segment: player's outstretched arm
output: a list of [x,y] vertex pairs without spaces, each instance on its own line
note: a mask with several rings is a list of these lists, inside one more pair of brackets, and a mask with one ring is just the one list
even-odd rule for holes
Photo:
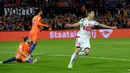
[[49,27],[49,25],[44,24],[40,22],[39,21],[38,25],[41,26]]
[[112,29],[117,29],[117,27],[115,25],[114,27],[108,26],[104,24],[98,24],[102,27]]

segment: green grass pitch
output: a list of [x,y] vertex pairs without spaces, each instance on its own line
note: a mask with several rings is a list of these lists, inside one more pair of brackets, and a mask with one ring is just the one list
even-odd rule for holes
[[[39,62],[33,64],[25,63],[20,63],[14,62],[6,64],[0,64],[0,73],[130,73],[130,38],[120,38],[116,39],[91,39],[91,51],[89,56],[79,56],[78,61],[75,62],[73,66],[75,67],[72,69],[68,69],[67,67],[70,60],[70,58],[75,49],[75,40],[40,40],[38,43],[38,44],[33,52],[33,56],[34,58],[38,57],[40,58]],[[15,53],[19,44],[22,41],[13,41],[11,42],[0,42],[0,61],[6,60],[11,57],[15,56]]]

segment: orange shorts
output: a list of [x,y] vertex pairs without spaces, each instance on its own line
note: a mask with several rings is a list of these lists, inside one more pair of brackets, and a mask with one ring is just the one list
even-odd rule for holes
[[18,53],[17,52],[16,57],[17,57],[19,58],[15,61],[22,62],[26,60],[26,57]]
[[38,42],[38,33],[34,32],[30,32],[30,37],[33,42]]

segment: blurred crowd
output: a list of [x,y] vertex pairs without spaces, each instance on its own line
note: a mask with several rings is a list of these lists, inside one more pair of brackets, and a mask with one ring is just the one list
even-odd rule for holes
[[42,7],[40,6],[49,7],[58,7],[56,6],[63,7],[75,7],[77,2],[78,5],[79,3],[74,0],[4,0],[4,3],[6,7],[11,7],[9,6],[16,7]]
[[[56,9],[54,9],[46,10],[49,8],[47,8],[44,10],[48,12],[45,12],[43,18],[43,23],[52,26],[48,28],[44,27],[44,30],[51,30],[68,29],[72,29],[72,27],[70,28],[64,26],[67,24],[72,24],[79,21],[82,18],[87,14],[86,10],[89,8],[91,8],[95,10],[95,14],[96,14],[95,18],[98,22],[103,23],[110,26],[116,26],[119,28],[130,28],[130,5],[127,1],[127,3],[124,2],[121,6],[121,2],[116,3],[115,2],[113,6],[109,5],[109,3],[113,4],[112,3],[106,0],[71,0],[4,0],[4,3],[5,7],[44,7],[55,8],[56,6]],[[5,15],[0,17],[0,25],[0,31],[27,31],[31,29],[31,20],[34,15]],[[60,9],[64,8],[64,6],[67,10],[64,11]],[[99,28],[101,27],[97,27],[95,28]],[[76,28],[78,27],[73,27]],[[107,4],[108,2],[108,6]],[[110,6],[112,7],[109,7]]]
[[81,5],[82,3],[83,5],[83,3],[88,5],[92,5],[92,7],[99,7],[103,6],[103,0],[97,0],[99,1],[95,0],[97,1],[93,0],[4,0],[4,3],[5,7],[42,7],[40,6],[49,7],[75,7],[73,8],[78,7],[82,6]]

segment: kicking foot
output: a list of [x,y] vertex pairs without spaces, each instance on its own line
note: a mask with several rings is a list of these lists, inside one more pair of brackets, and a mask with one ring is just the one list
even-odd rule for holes
[[33,59],[33,63],[35,63],[39,61],[39,57],[37,57],[34,61]]
[[73,68],[72,64],[70,64],[69,63],[68,68]]

